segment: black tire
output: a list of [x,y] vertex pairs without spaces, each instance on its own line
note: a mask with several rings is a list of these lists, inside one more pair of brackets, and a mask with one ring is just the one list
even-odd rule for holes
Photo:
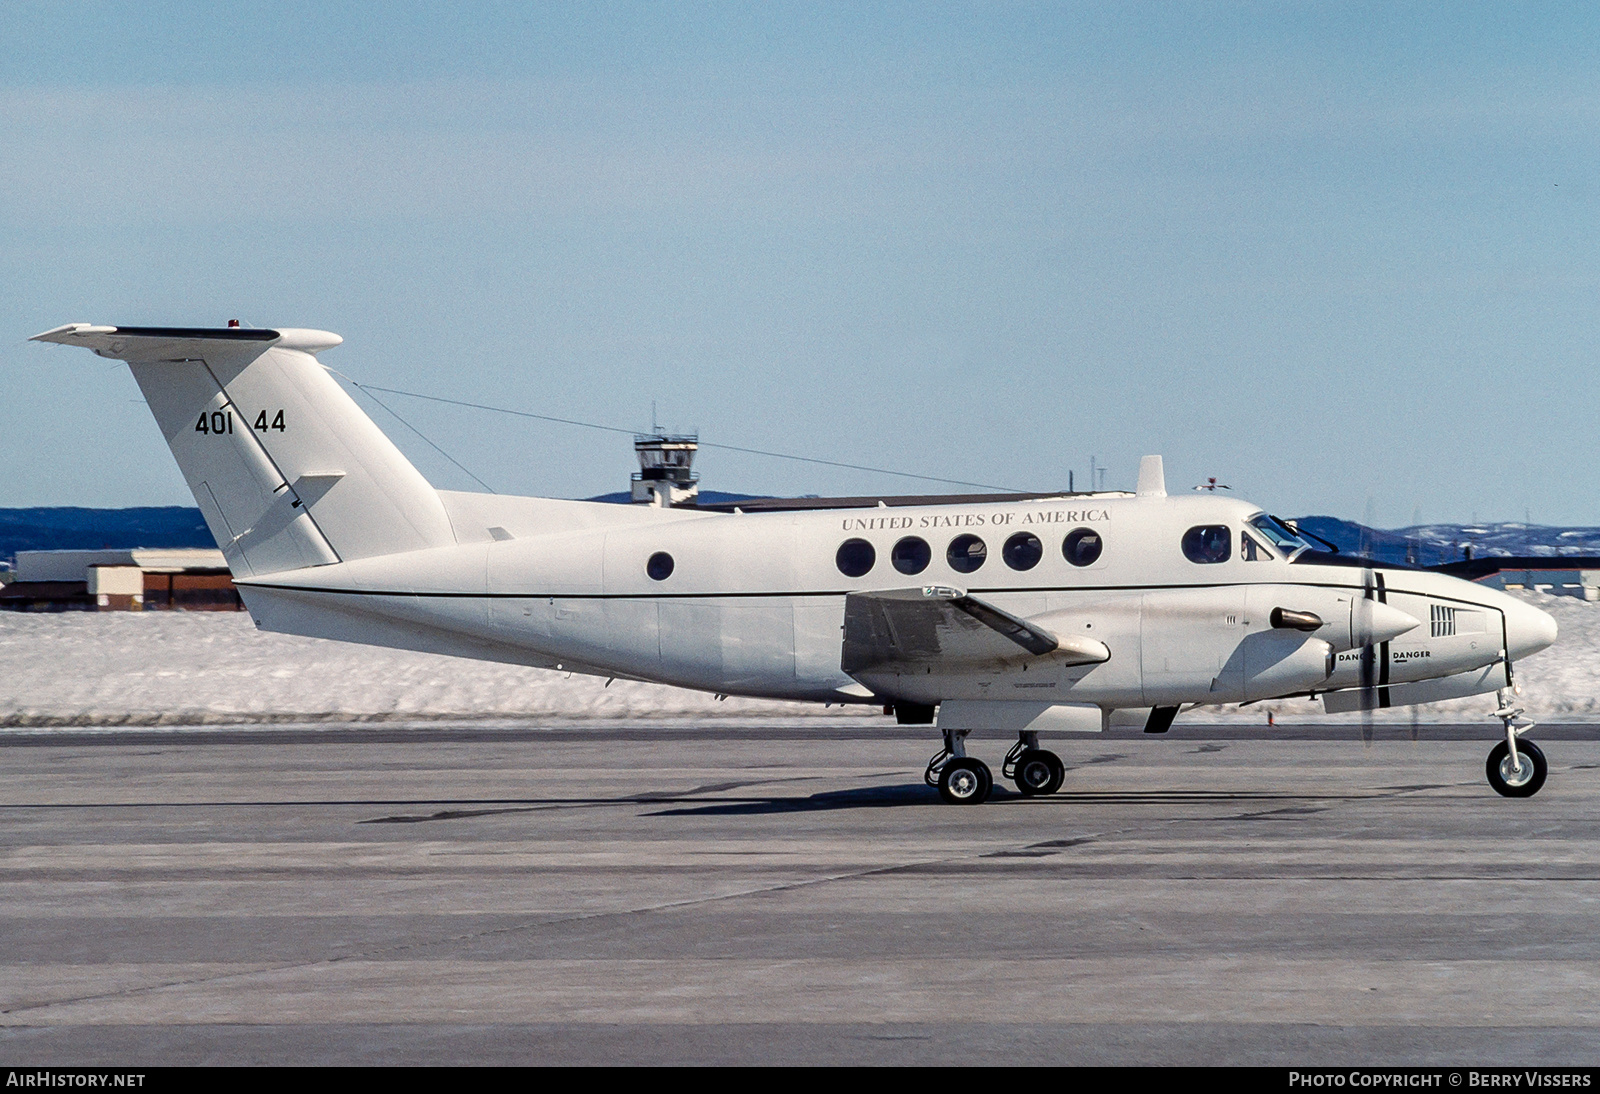
[[1063,762],[1052,752],[1045,750],[1026,750],[1016,761],[1013,780],[1019,791],[1026,796],[1039,796],[1053,794],[1060,788],[1064,779],[1065,769]]
[[1548,773],[1548,764],[1542,751],[1532,742],[1519,739],[1517,743],[1518,756],[1525,768],[1531,764],[1532,772],[1519,776],[1510,769],[1510,750],[1506,741],[1501,741],[1491,750],[1486,763],[1486,772],[1488,781],[1495,791],[1506,797],[1523,798],[1530,797],[1537,793],[1544,783]]
[[988,766],[970,756],[948,760],[940,771],[938,787],[941,797],[946,803],[956,805],[979,805],[989,797],[993,784],[992,775]]

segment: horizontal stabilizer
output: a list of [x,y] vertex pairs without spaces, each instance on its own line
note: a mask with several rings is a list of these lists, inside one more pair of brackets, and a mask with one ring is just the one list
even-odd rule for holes
[[191,360],[210,356],[240,354],[254,357],[271,346],[314,353],[342,344],[342,337],[331,332],[303,329],[291,329],[152,327],[124,327],[72,322],[37,335],[30,340],[85,347],[101,356],[130,362]]

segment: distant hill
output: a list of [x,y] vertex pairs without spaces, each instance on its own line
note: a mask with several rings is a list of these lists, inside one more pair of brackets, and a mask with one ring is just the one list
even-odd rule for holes
[[1298,527],[1337,544],[1343,552],[1364,555],[1386,562],[1433,566],[1462,559],[1465,547],[1471,545],[1475,557],[1544,557],[1600,555],[1600,528],[1590,527],[1528,525],[1521,523],[1433,524],[1390,530],[1370,529],[1358,523],[1328,516],[1310,516],[1296,519]]
[[176,506],[103,509],[68,507],[49,507],[0,509],[0,559],[13,558],[18,550],[33,550],[216,547],[197,508]]
[[[1477,557],[1600,555],[1600,528],[1532,525],[1519,523],[1435,524],[1390,530],[1370,529],[1358,523],[1322,514],[1297,518],[1299,527],[1334,543],[1345,553],[1361,554],[1395,564],[1437,565],[1463,558],[1463,545],[1471,544]],[[12,558],[18,550],[189,547],[215,547],[198,509],[177,506],[110,509],[55,507],[0,509],[0,559]],[[759,496],[705,490],[700,497],[706,504],[729,504]],[[626,503],[630,495],[618,492],[588,500]]]

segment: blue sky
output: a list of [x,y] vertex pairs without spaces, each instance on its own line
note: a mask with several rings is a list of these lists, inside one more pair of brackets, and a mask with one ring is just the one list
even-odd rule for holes
[[[688,6],[51,4],[22,1],[0,8],[0,464],[0,505],[189,504],[187,493],[124,367],[23,339],[61,322],[318,326],[347,338],[324,362],[364,382],[627,427],[647,426],[653,400],[663,424],[721,442],[1028,489],[1083,483],[1091,454],[1127,487],[1143,452],[1164,452],[1174,489],[1213,475],[1275,511],[1373,517],[1383,525],[1468,518],[1600,524],[1593,414],[1600,277],[1600,14],[1591,6],[1303,4]],[[581,497],[623,487],[633,461],[626,438],[399,399],[394,408],[498,491]],[[708,450],[699,461],[708,488],[766,493],[920,492],[917,482]],[[440,487],[473,484],[381,410],[373,416]]]

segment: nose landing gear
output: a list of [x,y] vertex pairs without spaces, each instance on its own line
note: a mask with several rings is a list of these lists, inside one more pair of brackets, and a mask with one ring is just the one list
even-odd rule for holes
[[1520,736],[1535,726],[1534,722],[1520,720],[1524,709],[1511,707],[1513,692],[1503,688],[1498,695],[1501,707],[1490,716],[1501,719],[1505,728],[1506,740],[1499,743],[1491,750],[1486,763],[1487,780],[1495,791],[1506,797],[1531,797],[1543,786],[1548,772],[1548,764],[1542,752],[1533,742],[1519,740]]

